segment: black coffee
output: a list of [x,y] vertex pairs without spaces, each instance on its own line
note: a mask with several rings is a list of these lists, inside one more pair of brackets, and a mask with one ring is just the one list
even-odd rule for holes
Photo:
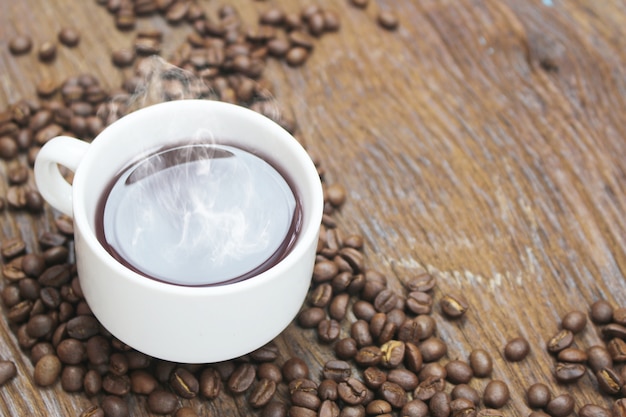
[[280,172],[265,160],[245,150],[229,145],[187,143],[159,150],[124,169],[113,181],[100,202],[96,221],[98,238],[106,249],[119,261],[142,275],[165,282],[188,286],[203,286],[236,282],[261,273],[277,263],[288,253],[299,230],[301,212],[299,202],[290,184]]

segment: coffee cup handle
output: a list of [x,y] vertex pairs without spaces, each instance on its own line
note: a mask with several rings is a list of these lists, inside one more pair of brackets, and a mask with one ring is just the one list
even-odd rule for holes
[[40,150],[36,158],[34,169],[35,181],[38,189],[41,194],[48,203],[58,210],[69,216],[73,216],[72,186],[68,183],[59,170],[59,164],[75,172],[89,147],[88,143],[77,139],[65,136],[58,136],[48,141]]

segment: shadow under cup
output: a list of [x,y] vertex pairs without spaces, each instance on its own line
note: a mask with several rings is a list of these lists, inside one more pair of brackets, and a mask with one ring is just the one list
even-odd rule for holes
[[[289,133],[269,119],[245,108],[225,103],[199,100],[181,100],[154,105],[135,112],[119,120],[107,128],[92,142],[76,170],[72,187],[77,266],[83,293],[92,311],[106,329],[126,344],[142,352],[161,359],[187,363],[209,363],[235,358],[262,346],[278,335],[293,319],[302,305],[310,283],[323,208],[322,188],[317,170],[305,150]],[[98,227],[97,213],[103,195],[118,173],[138,156],[152,150],[183,142],[196,142],[200,139],[217,143],[227,143],[267,159],[289,182],[300,204],[300,230],[295,236],[295,242],[279,261],[259,274],[237,282],[211,286],[181,286],[147,278],[119,262],[103,247],[95,232]]]

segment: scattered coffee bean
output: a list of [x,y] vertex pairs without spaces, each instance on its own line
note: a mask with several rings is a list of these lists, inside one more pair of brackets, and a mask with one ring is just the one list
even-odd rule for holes
[[560,362],[555,365],[554,373],[557,381],[563,383],[571,383],[581,378],[585,375],[586,371],[586,367],[579,363],[574,363]]
[[163,390],[156,390],[151,393],[148,396],[147,402],[148,408],[152,413],[159,414],[171,414],[175,411],[178,404],[178,399],[175,394],[171,392]]
[[497,409],[501,408],[508,403],[510,396],[509,389],[507,385],[504,381],[498,380],[491,380],[487,385],[484,390],[483,395],[483,401],[486,407]]
[[587,315],[583,312],[578,310],[574,310],[567,313],[561,320],[561,326],[562,328],[570,331],[575,334],[581,332],[585,327],[587,323]]
[[295,357],[289,359],[283,364],[282,369],[283,377],[285,381],[290,382],[295,380],[309,377],[309,369],[307,364],[302,359]]
[[595,302],[591,305],[590,312],[590,317],[593,322],[597,324],[606,324],[611,322],[613,314],[613,307],[608,301],[600,300]]
[[569,415],[574,411],[575,403],[574,399],[571,395],[566,393],[557,396],[550,400],[545,409],[548,414],[553,417],[564,417]]
[[592,404],[586,404],[578,410],[578,417],[610,417],[613,415],[609,409],[596,405]]
[[56,44],[49,41],[47,41],[42,43],[39,47],[38,52],[38,57],[40,61],[45,62],[49,62],[55,59],[57,50]]
[[382,28],[389,30],[394,30],[398,28],[399,22],[398,16],[394,12],[385,10],[384,11],[380,11],[377,17],[377,21]]
[[570,346],[573,342],[573,333],[569,330],[563,329],[558,332],[548,341],[547,346],[548,351],[552,353],[557,353],[562,350]]
[[36,364],[33,377],[36,384],[43,387],[52,385],[56,381],[60,374],[61,370],[61,362],[58,357],[52,354],[43,356]]
[[366,8],[369,3],[369,0],[350,0],[350,3],[354,6],[360,8]]
[[493,369],[493,362],[490,355],[486,350],[482,349],[475,349],[470,353],[469,358],[469,363],[475,377],[482,378],[490,376]]
[[19,35],[14,37],[9,40],[9,48],[10,52],[14,55],[20,55],[28,53],[32,48],[32,40],[29,36],[25,35]]
[[7,360],[0,360],[0,387],[6,384],[6,383],[17,375],[17,368],[14,362]]
[[547,385],[540,383],[535,383],[528,388],[526,392],[526,397],[527,403],[530,408],[545,408],[551,399],[551,393]]
[[525,338],[521,337],[517,337],[508,341],[504,348],[504,357],[509,361],[513,362],[517,362],[522,360],[526,358],[530,351],[530,346],[528,342]]
[[129,407],[126,401],[120,397],[114,395],[110,395],[105,397],[101,402],[101,408],[103,409],[105,417],[130,417]]
[[440,304],[442,311],[447,317],[456,319],[461,317],[465,314],[469,307],[469,305],[465,297],[460,294],[448,294],[441,297]]
[[447,376],[448,381],[455,385],[460,384],[465,384],[469,382],[473,377],[473,373],[472,369],[469,364],[463,361],[459,360],[452,360],[445,365]]
[[63,27],[58,33],[58,39],[60,43],[64,45],[69,47],[73,47],[78,45],[80,41],[80,34],[77,30],[67,27]]

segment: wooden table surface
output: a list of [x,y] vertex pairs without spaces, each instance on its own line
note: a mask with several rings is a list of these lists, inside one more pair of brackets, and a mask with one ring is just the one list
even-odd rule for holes
[[[573,309],[586,310],[591,303],[602,298],[617,306],[626,306],[626,5],[621,0],[455,0],[371,1],[367,10],[356,9],[344,1],[320,0],[316,3],[341,15],[341,30],[317,40],[314,52],[304,66],[295,68],[271,60],[264,76],[274,84],[276,100],[291,111],[298,123],[298,137],[321,162],[328,182],[345,185],[348,199],[335,218],[345,233],[361,233],[365,238],[366,267],[384,272],[395,289],[424,267],[439,277],[434,299],[451,290],[464,293],[472,306],[461,321],[447,321],[437,311],[438,335],[448,342],[448,359],[465,358],[472,349],[485,348],[495,357],[494,377],[508,381],[512,399],[503,411],[510,416],[526,416],[530,411],[524,401],[524,389],[536,381],[548,384],[554,393],[571,392],[578,408],[588,402],[610,407],[613,399],[598,395],[590,374],[570,386],[557,385],[552,374],[554,360],[545,350],[545,343],[558,329],[560,316]],[[58,80],[85,72],[93,73],[109,88],[118,87],[127,73],[112,66],[110,52],[130,44],[135,32],[118,32],[109,13],[94,1],[0,1],[0,6],[0,110],[22,98],[35,98],[35,84],[46,77]],[[0,415],[76,416],[91,402],[85,395],[64,393],[59,384],[45,389],[36,387],[31,378],[33,366],[20,349],[4,315],[0,323],[0,357],[17,362],[18,376],[0,389]],[[57,59],[48,65],[38,61],[35,52],[17,58],[8,52],[8,39],[19,33],[30,33],[36,45],[51,38],[64,26],[79,28],[82,37],[78,48],[59,48]],[[283,355],[303,357],[317,375],[321,363],[333,356],[331,347],[317,344],[315,333],[293,324],[276,341]],[[19,235],[30,243],[50,222],[51,211],[34,219],[5,209],[1,216],[3,238]],[[252,415],[244,400],[225,397],[215,401],[191,401],[202,415]],[[171,28],[159,16],[139,19],[138,27],[158,27],[165,32],[162,56],[167,57],[191,30],[186,24]],[[531,343],[531,355],[520,363],[505,362],[500,354],[506,341],[520,334]],[[233,0],[244,19],[253,24],[259,11],[269,8],[270,2]],[[394,9],[401,18],[397,31],[382,30],[375,21],[379,9]],[[143,397],[129,395],[132,416],[148,415]],[[598,333],[590,326],[576,341],[584,348],[600,341]],[[270,3],[291,11],[301,10],[306,1],[275,0]],[[199,0],[200,6],[213,14],[220,2]],[[475,379],[471,385],[481,390],[488,381]]]

